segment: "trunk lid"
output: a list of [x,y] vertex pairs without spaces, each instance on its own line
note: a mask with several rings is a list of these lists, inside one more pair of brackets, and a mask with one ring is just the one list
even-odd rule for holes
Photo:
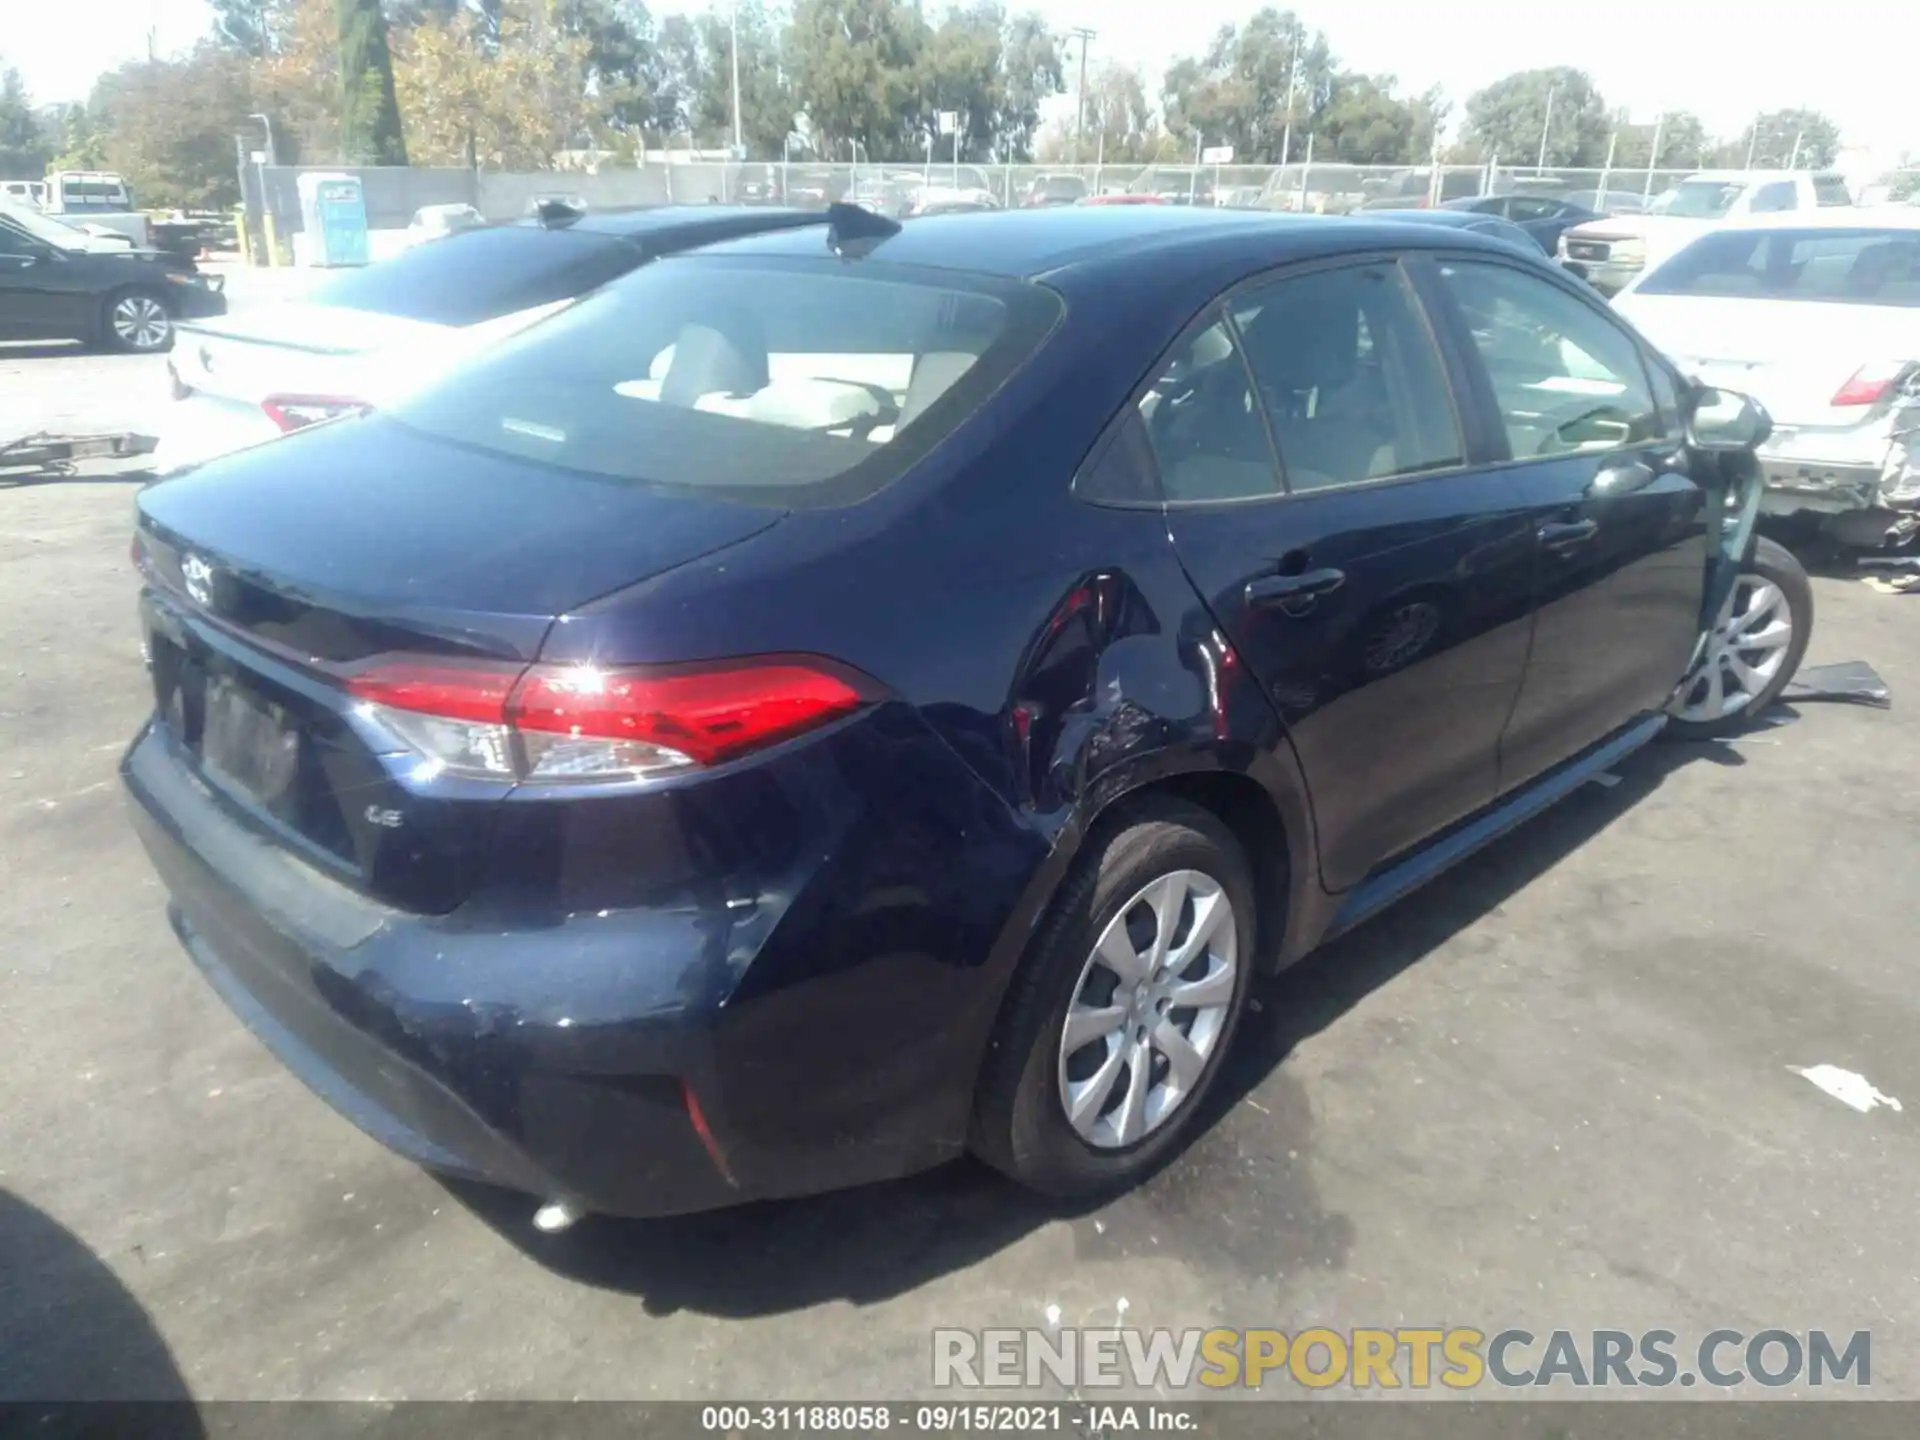
[[750,537],[780,522],[782,510],[688,498],[475,451],[370,416],[326,424],[147,488],[138,500],[141,565],[150,587],[143,606],[158,716],[183,762],[226,800],[336,877],[391,904],[433,914],[452,909],[467,895],[506,784],[441,780],[410,765],[344,690],[343,676],[376,655],[397,654],[530,663],[555,620],[588,601]]
[[1886,405],[1833,407],[1831,400],[1863,365],[1920,359],[1920,316],[1902,307],[1636,293],[1621,297],[1618,307],[1652,342],[1690,374],[1710,385],[1754,396],[1782,426],[1850,427],[1885,415]]

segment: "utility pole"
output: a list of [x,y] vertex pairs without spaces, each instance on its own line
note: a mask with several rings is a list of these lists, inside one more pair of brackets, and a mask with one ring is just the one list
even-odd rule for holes
[[1656,125],[1642,199],[1651,197],[1656,170],[1660,158],[1664,131],[1664,111],[1656,117]]
[[1086,83],[1088,45],[1093,38],[1097,38],[1097,32],[1087,27],[1076,27],[1068,32],[1069,39],[1078,39],[1081,46],[1074,151],[1074,163],[1078,166],[1082,162],[1085,113]]
[[743,159],[743,141],[739,65],[738,0],[733,0],[730,11],[732,113],[734,160]]
[[1798,170],[1798,163],[1804,138],[1804,130],[1796,133],[1791,159],[1787,168],[1791,171]]
[[1757,117],[1750,127],[1750,140],[1747,155],[1745,169],[1749,171],[1753,169],[1757,144]]
[[1290,65],[1283,138],[1283,144],[1281,165],[1285,166],[1290,160],[1290,149],[1299,55],[1299,36],[1297,32],[1292,38],[1292,53]]
[[1536,174],[1544,171],[1554,105],[1557,92],[1557,81],[1550,85],[1546,103],[1541,140],[1536,168]]

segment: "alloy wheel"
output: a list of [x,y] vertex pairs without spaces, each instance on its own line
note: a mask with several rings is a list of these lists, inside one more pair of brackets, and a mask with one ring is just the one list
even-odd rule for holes
[[1237,985],[1237,928],[1232,906],[1221,884],[1203,872],[1183,869],[1158,877],[1139,890],[1108,923],[1081,970],[1063,1024],[1058,1061],[1059,1095],[1069,1123],[1082,1140],[1099,1150],[1132,1146],[1167,1122],[1196,1092],[1228,1020]]
[[1779,586],[1758,573],[1740,574],[1709,636],[1706,653],[1698,667],[1682,685],[1670,713],[1684,721],[1708,724],[1745,711],[1779,673],[1794,636],[1793,618],[1787,598]]
[[130,349],[145,351],[157,349],[164,345],[171,333],[171,321],[164,306],[150,296],[135,294],[124,296],[115,303],[110,314],[110,322],[117,338]]

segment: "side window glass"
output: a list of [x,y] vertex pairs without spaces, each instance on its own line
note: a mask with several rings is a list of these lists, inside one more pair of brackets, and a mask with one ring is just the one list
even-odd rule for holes
[[1665,431],[1636,343],[1629,335],[1551,282],[1506,267],[1477,262],[1445,262],[1439,269],[1442,281],[1462,311],[1489,375],[1513,458],[1523,459],[1608,450],[1662,439]]
[[1549,218],[1556,213],[1556,207],[1550,202],[1534,197],[1516,197],[1511,201],[1508,213],[1509,218],[1518,221],[1531,221]]
[[1789,211],[1797,209],[1796,183],[1789,181],[1766,183],[1756,191],[1751,207],[1752,213],[1769,213]]
[[1282,493],[1279,473],[1232,328],[1221,317],[1176,344],[1162,363],[1138,409],[1159,470],[1164,498],[1171,503],[1264,497]]
[[1400,273],[1392,264],[1337,269],[1273,282],[1245,293],[1234,302],[1233,315],[1278,444],[1290,491],[1299,492],[1448,468],[1462,464],[1463,449],[1440,357]]
[[19,256],[33,256],[39,254],[39,248],[26,236],[6,225],[0,225],[0,255]]
[[1157,504],[1162,497],[1155,473],[1155,462],[1141,418],[1136,414],[1124,418],[1117,431],[1075,478],[1071,492],[1078,498],[1091,503],[1135,506]]
[[1679,440],[1683,435],[1684,428],[1681,416],[1681,402],[1677,382],[1664,363],[1648,357],[1643,364],[1651,383],[1651,390],[1658,408],[1663,435],[1670,440]]

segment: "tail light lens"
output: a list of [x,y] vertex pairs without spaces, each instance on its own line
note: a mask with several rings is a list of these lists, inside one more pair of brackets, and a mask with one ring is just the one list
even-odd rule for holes
[[369,408],[363,401],[343,397],[276,395],[262,401],[262,408],[269,418],[285,433],[317,423],[364,411]]
[[1876,362],[1861,366],[1836,392],[1829,403],[1834,408],[1875,405],[1889,395],[1910,369],[1909,362]]
[[373,708],[375,718],[420,755],[432,773],[487,779],[566,783],[635,779],[712,766],[780,743],[855,711],[880,697],[874,681],[835,662],[812,656],[775,656],[697,666],[608,668],[579,665],[538,665],[508,668],[405,658],[381,661],[348,677],[348,691]]

